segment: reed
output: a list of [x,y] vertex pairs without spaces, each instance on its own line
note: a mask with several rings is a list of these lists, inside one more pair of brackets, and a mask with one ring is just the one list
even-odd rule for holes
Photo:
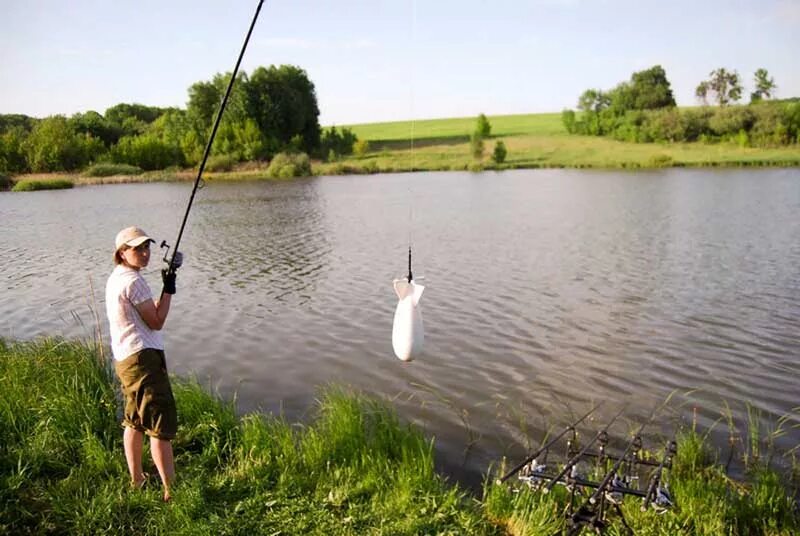
[[123,176],[134,176],[142,174],[143,170],[136,166],[126,164],[104,163],[99,163],[91,166],[84,171],[82,175],[86,177],[100,177]]

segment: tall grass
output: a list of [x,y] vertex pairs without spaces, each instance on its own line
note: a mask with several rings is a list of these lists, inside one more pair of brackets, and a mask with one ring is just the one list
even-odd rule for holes
[[[641,512],[641,499],[627,498],[621,506],[625,519],[636,535],[701,535],[706,536],[729,535],[757,535],[786,536],[798,534],[800,523],[796,502],[786,488],[787,481],[765,464],[751,465],[747,482],[738,482],[728,477],[705,436],[692,429],[683,431],[677,436],[678,450],[671,470],[664,474],[674,504],[674,508],[659,514],[653,509]],[[484,501],[488,517],[503,523],[511,534],[520,535],[552,534],[566,526],[564,514],[568,504],[568,495],[564,487],[556,486],[553,494],[547,495],[501,486],[487,479],[484,489]],[[618,517],[611,511],[607,517],[613,521],[608,534],[626,534]],[[657,452],[654,459],[659,459],[664,452]],[[580,498],[578,505],[586,499]]]
[[72,181],[63,179],[54,179],[30,180],[22,179],[15,183],[12,189],[15,192],[22,192],[59,189],[67,189],[71,188],[75,185]]
[[142,534],[155,533],[234,534],[495,534],[500,531],[482,515],[480,508],[457,487],[447,484],[433,471],[433,445],[411,426],[402,424],[385,404],[331,386],[321,393],[313,419],[305,425],[290,424],[279,417],[253,414],[238,418],[232,404],[218,399],[190,380],[174,382],[180,425],[174,445],[179,478],[170,504],[162,503],[157,484],[139,492],[130,489],[123,455],[114,382],[110,368],[98,360],[90,346],[47,339],[32,343],[12,344],[0,342],[0,528],[0,533]]
[[[95,346],[57,340],[11,343],[0,340],[0,523],[0,534],[54,533],[59,534],[401,534],[504,534],[527,535],[552,534],[563,527],[567,493],[560,485],[549,496],[496,485],[488,474],[481,501],[444,480],[434,472],[433,445],[416,427],[402,423],[387,404],[332,385],[322,390],[311,418],[305,423],[289,423],[279,416],[253,414],[238,417],[233,404],[209,393],[193,380],[173,381],[180,423],[174,444],[178,476],[171,503],[162,503],[159,484],[153,482],[143,490],[130,489],[121,443],[117,390],[110,366],[98,358]],[[747,484],[730,480],[704,436],[691,429],[679,435],[678,454],[668,479],[676,507],[663,514],[639,511],[639,500],[626,500],[622,509],[636,534],[655,535],[693,534],[702,535],[797,535],[800,525],[795,505],[779,475],[751,456]],[[622,525],[615,519],[607,534],[623,534]]]
[[100,177],[123,176],[139,175],[143,173],[143,170],[137,166],[125,164],[107,163],[98,163],[89,167],[83,172],[83,176],[90,177]]

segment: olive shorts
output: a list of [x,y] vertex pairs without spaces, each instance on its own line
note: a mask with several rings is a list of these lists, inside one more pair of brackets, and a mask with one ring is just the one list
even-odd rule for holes
[[124,416],[122,424],[156,438],[170,440],[176,436],[177,426],[177,411],[167,372],[165,357],[163,350],[145,349],[120,361],[115,361],[115,371],[120,381],[124,400]]

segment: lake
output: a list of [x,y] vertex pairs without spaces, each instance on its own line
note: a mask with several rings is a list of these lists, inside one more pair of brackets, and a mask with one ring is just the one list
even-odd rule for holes
[[[728,411],[745,438],[748,408],[758,414],[765,431],[791,413],[777,446],[784,449],[799,445],[800,313],[800,169],[692,170],[673,169],[641,172],[561,170],[393,174],[312,178],[283,183],[258,182],[210,183],[198,192],[181,245],[186,257],[164,336],[172,373],[194,377],[227,398],[236,395],[239,411],[281,412],[291,420],[307,418],[321,386],[339,383],[392,401],[403,419],[419,424],[435,440],[441,469],[471,485],[504,454],[516,461],[553,426],[559,429],[601,400],[607,401],[586,429],[595,431],[623,406],[625,419],[615,423],[611,433],[619,441],[658,404],[672,397],[649,429],[655,449],[679,422],[709,429],[721,448],[727,448]],[[92,338],[96,325],[93,310],[98,309],[103,336],[108,338],[103,299],[105,280],[111,271],[114,235],[124,226],[137,224],[159,241],[174,242],[192,189],[189,183],[153,183],[82,187],[71,190],[0,194],[0,338],[27,339],[48,335]],[[395,303],[392,280],[406,274],[408,245],[413,248],[413,271],[426,287],[421,303],[426,335],[424,356],[408,364],[395,359],[390,342]],[[146,277],[157,294],[162,265],[156,243]]]

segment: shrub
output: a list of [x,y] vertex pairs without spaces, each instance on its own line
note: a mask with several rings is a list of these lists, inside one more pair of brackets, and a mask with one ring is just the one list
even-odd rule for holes
[[369,144],[368,140],[358,140],[354,142],[352,152],[358,157],[364,157],[369,150]]
[[736,134],[735,139],[738,146],[743,148],[749,146],[750,142],[749,137],[746,131],[743,129]]
[[740,106],[730,106],[728,107],[719,107],[709,121],[709,126],[715,135],[722,137],[732,137],[737,136],[740,131],[749,131],[752,127],[755,120],[755,116],[750,107]]
[[184,161],[183,152],[179,147],[170,145],[152,135],[144,135],[140,136],[127,136],[120,139],[119,143],[110,150],[113,162],[134,165],[146,170],[154,170],[163,169],[172,165],[183,165]]
[[750,142],[756,146],[770,146],[790,143],[788,128],[785,124],[785,120],[784,111],[781,106],[768,103],[764,103],[751,106],[755,119],[753,126],[750,132]]
[[783,118],[784,123],[787,129],[788,139],[789,142],[800,142],[800,102],[791,102],[786,104],[784,109]]
[[370,174],[374,174],[379,172],[379,167],[377,161],[371,159],[364,164],[362,168],[364,172]]
[[699,109],[691,109],[683,110],[681,114],[681,118],[683,126],[685,141],[700,141],[705,135],[706,139],[711,133],[709,122],[710,118],[714,115],[714,110],[708,107],[704,107]]
[[671,142],[682,141],[685,136],[684,124],[682,124],[680,112],[674,108],[658,110],[647,112],[645,116],[645,130],[648,141],[665,142]]
[[205,169],[212,172],[226,172],[231,171],[236,163],[236,159],[230,155],[215,155],[210,157],[207,161]]
[[0,191],[2,191],[9,190],[13,185],[14,184],[12,180],[7,176],[0,173]]
[[492,158],[496,163],[500,164],[504,162],[507,155],[507,150],[503,141],[502,140],[498,140],[495,145],[493,151]]
[[352,153],[357,137],[349,128],[342,128],[340,132],[335,125],[328,129],[324,130],[321,137],[320,150],[320,155],[330,155],[331,151],[338,155],[348,155]]
[[144,171],[139,167],[126,164],[100,163],[91,166],[83,172],[83,176],[94,177],[105,177],[119,175],[139,175]]
[[574,111],[569,109],[564,109],[561,116],[563,124],[568,133],[572,134],[576,133],[576,116]]
[[480,160],[483,156],[484,150],[484,143],[483,138],[477,130],[470,135],[470,150],[472,155],[476,160]]
[[311,175],[311,167],[310,160],[307,154],[303,153],[278,153],[272,159],[267,170],[267,176],[274,178],[285,178],[302,177]]
[[58,179],[56,180],[22,180],[16,183],[13,188],[12,191],[16,192],[61,189],[67,189],[71,188],[75,185],[69,180]]
[[669,167],[673,164],[673,160],[671,156],[664,154],[659,154],[651,157],[649,161],[649,167],[660,168]]

